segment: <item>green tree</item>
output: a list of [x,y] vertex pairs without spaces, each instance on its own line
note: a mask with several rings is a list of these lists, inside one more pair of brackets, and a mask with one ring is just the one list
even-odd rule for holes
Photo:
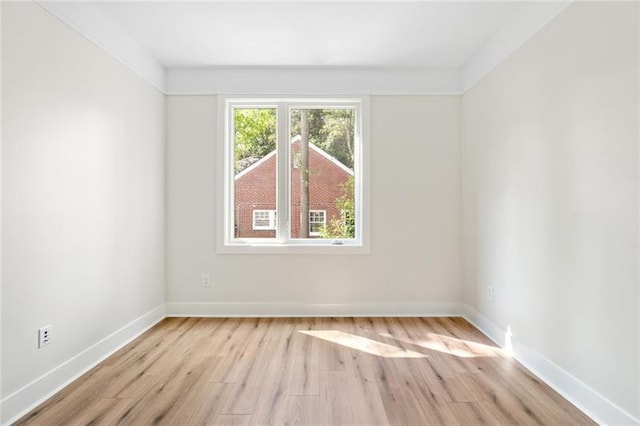
[[353,170],[354,164],[354,110],[346,109],[330,109],[328,110],[322,110],[323,120],[323,126],[319,129],[318,146],[349,168]]
[[[323,150],[352,170],[354,166],[354,110],[348,109],[335,109],[308,109],[309,141]],[[301,134],[300,124],[301,110],[293,110],[291,113],[291,137]]]
[[[234,170],[238,173],[276,149],[276,110],[272,108],[241,108],[235,110],[234,119],[235,123]],[[354,109],[309,109],[307,118],[309,133],[309,141],[323,150],[352,170],[354,166]],[[301,109],[291,111],[291,137],[301,134]]]
[[340,217],[331,219],[329,223],[321,230],[321,237],[328,239],[351,239],[355,238],[355,208],[354,185],[354,177],[352,176],[340,186],[340,195],[335,202],[336,207],[340,213]]
[[234,165],[234,169],[236,174],[243,170],[263,157],[276,149],[276,110],[272,108],[243,108],[235,110],[234,118],[235,122]]

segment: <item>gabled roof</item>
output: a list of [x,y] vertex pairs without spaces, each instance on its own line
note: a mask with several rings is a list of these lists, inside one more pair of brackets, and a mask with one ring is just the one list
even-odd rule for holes
[[[309,144],[310,148],[335,165],[350,175],[354,174],[353,170],[350,169],[343,164],[334,157],[330,155],[325,151],[318,147],[314,144],[310,142]],[[248,167],[246,168],[236,175],[234,181],[245,175],[249,173],[258,167],[276,154],[276,150],[274,150],[262,158]],[[292,138],[291,143],[292,144],[301,140],[301,136],[298,135]]]

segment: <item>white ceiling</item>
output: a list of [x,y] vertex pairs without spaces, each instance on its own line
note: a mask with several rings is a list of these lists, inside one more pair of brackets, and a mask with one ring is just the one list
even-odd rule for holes
[[[49,2],[43,0],[43,6],[140,73],[148,75],[151,62],[168,74],[177,70],[193,70],[264,69],[297,69],[404,70],[449,72],[456,81],[475,79],[478,73],[500,59],[495,49],[513,50],[566,6],[566,2],[458,1],[350,1],[263,1],[251,2],[234,0],[220,1],[147,1]],[[460,81],[460,86],[468,85],[466,81]]]
[[240,66],[282,66],[305,67],[309,66],[386,67],[456,67],[466,64],[477,50],[502,26],[527,5],[526,3],[444,3],[440,2],[412,3],[264,2],[257,3],[235,2],[102,2],[96,4],[109,18],[136,40],[165,67]]

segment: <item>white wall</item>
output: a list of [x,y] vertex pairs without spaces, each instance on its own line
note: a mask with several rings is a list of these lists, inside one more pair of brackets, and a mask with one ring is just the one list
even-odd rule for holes
[[[638,242],[638,132],[637,3],[590,3],[575,3],[463,97],[463,197],[465,248],[465,300],[504,331],[510,326],[515,343],[531,348],[631,414],[640,417],[639,363]],[[493,303],[485,297],[487,286],[494,286],[495,296]]]
[[[215,156],[217,108],[216,96],[169,96],[168,100],[167,155],[168,208],[167,295],[170,313],[269,313],[264,304],[279,304],[280,313],[318,313],[312,306],[325,303],[338,304],[325,311],[350,313],[350,309],[404,313],[402,309],[422,309],[416,303],[458,302],[460,298],[460,168],[459,159],[460,97],[371,97],[371,253],[366,255],[216,255],[215,228],[216,216],[223,209],[215,204]],[[212,288],[201,288],[201,273],[212,273]],[[232,304],[225,307],[214,305],[201,307],[172,305],[181,303]]]
[[[2,355],[2,396],[5,400],[35,380],[167,301],[170,313],[211,314],[337,313],[342,314],[459,313],[462,300],[505,331],[509,326],[519,347],[529,347],[635,416],[640,417],[640,323],[639,258],[638,112],[638,6],[634,4],[575,4],[461,98],[414,96],[371,98],[371,253],[366,255],[216,255],[215,155],[217,110],[216,96],[171,96],[167,98],[167,169],[165,189],[164,156],[165,96],[32,3],[2,3]],[[49,322],[54,326],[53,344],[37,351],[35,329]],[[167,217],[166,286],[164,272],[165,196]],[[201,288],[201,273],[212,274],[212,288]],[[496,289],[493,303],[484,298],[489,284]],[[21,402],[35,403],[38,394],[28,393]]]
[[[4,3],[2,7],[2,246],[2,394],[5,398],[164,302],[164,95],[34,3]],[[37,327],[53,324],[53,342],[44,349],[37,349]]]

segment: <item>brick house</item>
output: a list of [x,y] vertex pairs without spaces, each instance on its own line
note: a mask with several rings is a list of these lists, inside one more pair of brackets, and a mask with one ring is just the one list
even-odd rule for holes
[[[234,198],[235,234],[236,238],[274,238],[276,226],[276,156],[274,151],[235,175],[235,194]],[[336,199],[341,196],[341,186],[353,175],[353,171],[318,147],[310,142],[309,147],[309,225],[310,237],[318,237],[320,228],[341,216],[341,212],[336,207]],[[291,140],[291,156],[294,160],[291,166],[291,213],[292,217],[291,236],[295,238],[299,237],[300,193],[300,173],[295,160],[300,148],[300,135]]]

